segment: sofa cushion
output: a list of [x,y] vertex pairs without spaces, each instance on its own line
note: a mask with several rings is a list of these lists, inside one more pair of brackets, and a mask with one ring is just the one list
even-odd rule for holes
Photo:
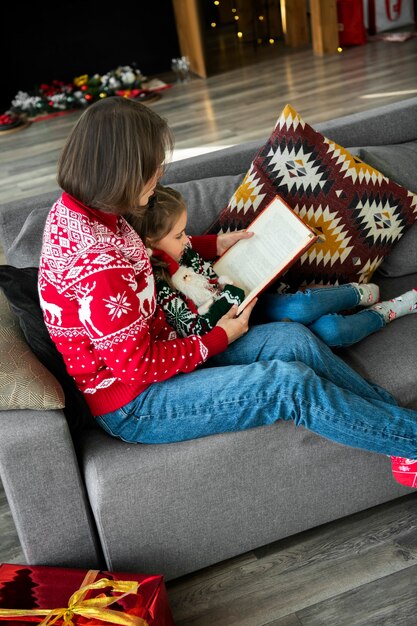
[[417,224],[414,224],[395,245],[392,250],[379,267],[379,272],[385,276],[390,277],[399,277],[411,274],[417,273]]
[[[64,410],[69,426],[72,431],[96,425],[82,395],[77,388],[73,379],[67,372],[63,359],[51,339],[44,323],[42,311],[40,307],[37,285],[38,268],[17,268],[4,264],[0,269],[0,287],[4,292],[11,306],[13,312],[17,317],[25,339],[30,348],[42,365],[46,367],[59,383],[63,390],[65,397],[65,406]],[[26,346],[27,354],[31,352]]]
[[31,351],[19,326],[19,322],[10,307],[4,294],[0,289],[0,349],[2,356],[0,363],[0,410],[32,409],[36,410],[64,408],[64,396],[63,391],[57,380],[51,374],[45,366],[41,364]]
[[49,206],[34,209],[28,216],[23,225],[21,230],[8,249],[7,258],[10,264],[17,267],[38,267],[39,263],[42,244],[43,231],[46,219],[50,210]]
[[380,171],[387,177],[399,184],[405,187],[414,193],[417,193],[417,178],[415,173],[417,160],[417,141],[407,142],[408,143],[380,146],[370,146],[360,147],[358,156],[372,167]]
[[[41,221],[37,225],[38,229],[36,233],[30,233],[31,242],[35,239],[38,242],[33,257],[33,262],[21,262],[18,254],[13,255],[13,259],[9,257],[9,250],[20,235],[22,229],[29,215],[39,209],[45,211],[45,220],[47,213],[62,191],[58,189],[56,190],[27,198],[15,200],[2,206],[0,213],[0,233],[1,243],[9,263],[17,267],[34,266],[38,264],[38,250],[40,251],[43,229]],[[23,249],[23,241],[19,248],[19,254]],[[29,233],[29,227],[25,229]]]
[[230,197],[243,180],[244,173],[235,175],[213,177],[178,183],[172,183],[170,186],[174,188],[184,197],[188,210],[187,232],[191,235],[197,235],[203,233],[217,217],[220,211],[228,201]]
[[349,282],[367,282],[395,244],[417,219],[417,196],[386,177],[353,154],[325,137],[303,121],[295,110],[288,105],[282,113],[269,139],[256,156],[242,183],[208,232],[217,232],[246,227],[276,194],[281,195],[303,220],[310,224],[320,236],[318,240],[285,274],[285,281],[293,290],[304,284],[337,284]]

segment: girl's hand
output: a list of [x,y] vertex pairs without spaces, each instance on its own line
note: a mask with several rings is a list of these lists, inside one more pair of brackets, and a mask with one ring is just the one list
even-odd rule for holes
[[217,236],[217,252],[218,256],[220,256],[240,239],[247,239],[253,236],[254,233],[250,231],[239,230],[235,231],[221,234]]
[[250,302],[238,317],[236,317],[237,309],[238,309],[237,305],[233,305],[229,311],[223,316],[219,320],[216,325],[224,329],[227,335],[229,344],[236,340],[248,331],[250,315],[257,301],[256,297],[254,300]]

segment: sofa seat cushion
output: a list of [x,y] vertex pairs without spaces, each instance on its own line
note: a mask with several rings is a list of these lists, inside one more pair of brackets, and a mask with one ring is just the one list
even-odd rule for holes
[[130,444],[117,440],[102,432],[88,432],[82,437],[80,456],[89,500],[109,568],[116,571],[121,568],[164,574],[168,578],[176,577],[313,527],[367,508],[409,492],[392,479],[390,462],[387,457],[339,445],[287,422],[280,422],[271,426],[255,428],[240,432],[216,435],[179,443],[154,445]]
[[315,229],[320,238],[285,274],[283,280],[293,290],[308,284],[339,284],[349,282],[368,282],[374,272],[394,246],[417,219],[417,196],[366,163],[353,153],[328,139],[305,122],[296,111],[287,105],[280,116],[270,138],[259,151],[240,185],[208,232],[216,233],[246,227],[272,199],[275,195],[280,195],[302,219]]

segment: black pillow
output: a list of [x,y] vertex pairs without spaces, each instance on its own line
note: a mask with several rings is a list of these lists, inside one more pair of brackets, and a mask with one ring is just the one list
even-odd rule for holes
[[60,384],[64,392],[65,398],[65,405],[64,412],[71,431],[78,431],[96,424],[82,394],[78,389],[73,379],[68,373],[61,355],[50,337],[43,318],[43,314],[40,306],[37,285],[38,267],[18,268],[8,265],[0,265],[0,285],[13,311],[18,318],[20,326],[28,344],[41,363],[53,374]]

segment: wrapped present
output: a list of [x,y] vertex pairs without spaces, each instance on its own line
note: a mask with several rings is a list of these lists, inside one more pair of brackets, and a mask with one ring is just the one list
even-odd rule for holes
[[123,626],[174,626],[163,579],[161,575],[149,575],[103,571],[6,564],[0,564],[0,626],[18,626],[38,624],[45,626],[107,626],[111,624],[119,624]]

